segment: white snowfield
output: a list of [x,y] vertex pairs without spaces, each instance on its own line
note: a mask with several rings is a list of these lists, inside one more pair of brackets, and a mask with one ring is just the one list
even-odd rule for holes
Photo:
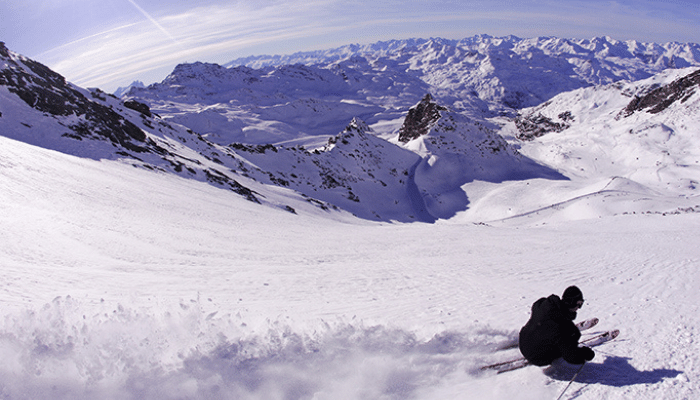
[[0,327],[0,392],[5,399],[465,399],[556,398],[573,373],[565,366],[549,369],[529,367],[502,375],[478,372],[478,366],[518,356],[517,350],[495,351],[515,339],[537,297],[561,292],[569,284],[579,285],[587,299],[579,317],[600,317],[601,323],[589,333],[617,327],[623,332],[618,339],[598,348],[596,358],[584,367],[566,398],[692,399],[700,392],[698,334],[700,213],[623,215],[539,225],[478,225],[453,221],[407,224],[370,223],[340,215],[330,220],[314,207],[297,204],[300,216],[243,201],[240,196],[203,183],[141,170],[117,162],[80,159],[0,137],[0,240],[2,321]]
[[[234,150],[199,139],[184,126],[172,125],[129,108],[115,98],[96,100],[145,132],[146,137],[172,154],[138,153],[141,161],[118,159],[125,150],[104,139],[63,137],[74,115],[50,116],[31,107],[10,89],[0,89],[0,399],[239,399],[243,400],[470,399],[557,399],[579,367],[560,362],[546,368],[532,366],[499,375],[478,367],[519,357],[518,349],[498,350],[515,342],[535,300],[577,284],[586,300],[578,319],[598,317],[601,322],[583,336],[620,328],[620,337],[595,349],[597,356],[583,367],[563,399],[694,399],[700,395],[699,319],[700,288],[700,150],[699,89],[691,89],[659,113],[626,109],[631,100],[697,72],[696,67],[666,71],[642,80],[581,88],[557,95],[544,104],[519,111],[522,119],[566,128],[524,141],[512,118],[479,119],[451,109],[423,135],[406,143],[382,140],[400,127],[409,96],[377,113],[370,129],[359,121],[306,164],[313,154],[290,149],[271,159],[265,151]],[[398,161],[417,166],[414,182],[430,212],[443,211],[450,216],[431,223],[363,220],[342,207],[329,209],[333,195],[315,203],[296,189],[321,193],[321,185],[277,186],[260,178],[293,162],[309,176],[312,164],[327,169],[334,161],[353,184],[359,173],[350,161],[356,157],[373,168],[356,210],[370,210],[380,198],[377,181],[398,194],[405,175],[384,170]],[[334,111],[289,97],[278,110],[274,103],[263,110],[226,108],[226,122],[247,121],[264,132],[274,110],[288,125],[269,125],[268,135],[288,139],[317,112],[329,117]],[[179,103],[159,98],[159,113],[171,106],[169,118],[205,126],[219,111],[194,104],[191,91]],[[262,205],[220,186],[190,177],[217,167],[254,192]],[[343,117],[359,109],[371,114],[377,105],[341,99],[347,107],[338,111]],[[423,85],[400,74],[390,77],[421,97]],[[519,164],[548,171],[516,178]],[[287,120],[295,107],[304,108],[300,122]],[[179,176],[167,164],[182,159]],[[175,96],[179,90],[169,87],[156,95]],[[310,71],[297,65],[285,73],[305,72]],[[83,91],[86,97],[100,97],[99,92]],[[4,69],[22,67],[5,60]]]

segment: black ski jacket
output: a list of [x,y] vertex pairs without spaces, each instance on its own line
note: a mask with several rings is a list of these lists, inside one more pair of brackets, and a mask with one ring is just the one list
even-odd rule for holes
[[519,336],[519,348],[524,357],[532,364],[539,366],[548,365],[561,356],[566,361],[573,364],[581,364],[585,362],[585,350],[577,346],[581,333],[572,321],[577,315],[569,311],[556,294],[551,296],[537,300],[532,307],[531,318],[521,330]]

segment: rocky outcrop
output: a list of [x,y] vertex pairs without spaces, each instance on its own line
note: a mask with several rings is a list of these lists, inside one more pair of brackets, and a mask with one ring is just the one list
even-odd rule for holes
[[624,115],[628,116],[637,111],[645,110],[649,113],[655,114],[663,111],[674,103],[679,101],[682,103],[686,102],[696,91],[700,85],[700,70],[698,70],[669,84],[655,89],[642,96],[635,96],[633,100],[628,104],[624,111]]
[[518,115],[515,120],[516,127],[518,128],[517,138],[523,140],[531,140],[535,138],[540,137],[548,133],[555,132],[561,132],[571,126],[565,121],[571,121],[573,118],[569,112],[558,115],[562,122],[556,122],[549,118],[540,114],[527,115],[527,116]]
[[441,118],[440,111],[447,111],[445,107],[441,106],[434,102],[431,94],[426,94],[424,98],[415,106],[410,109],[399,132],[399,136],[398,140],[404,144],[423,135],[427,134],[432,124],[433,124]]
[[139,112],[144,115],[148,117],[152,116],[149,106],[143,103],[133,100],[126,100],[128,101],[124,101],[124,106],[128,108]]
[[67,127],[72,131],[63,135],[79,140],[92,138],[96,136],[110,141],[129,150],[140,152],[146,151],[143,145],[147,135],[138,127],[110,108],[97,102],[92,101],[66,81],[64,77],[38,62],[22,57],[13,57],[3,44],[0,50],[0,54],[8,66],[0,71],[0,85],[5,86],[10,92],[15,94],[32,108],[47,114],[58,117],[77,116],[76,121]]

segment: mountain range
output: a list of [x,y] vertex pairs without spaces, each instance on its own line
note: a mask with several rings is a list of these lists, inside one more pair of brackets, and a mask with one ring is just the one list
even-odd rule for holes
[[[632,212],[694,211],[700,174],[698,140],[700,46],[696,44],[620,42],[607,37],[588,40],[476,36],[458,41],[439,39],[394,41],[283,56],[256,56],[221,65],[202,63],[180,64],[161,82],[146,86],[134,83],[121,98],[96,89],[78,88],[45,66],[0,46],[0,135],[80,157],[113,160],[158,173],[172,173],[234,191],[250,201],[300,214],[300,203],[330,214],[347,212],[369,221],[430,222],[458,217],[478,222],[511,220],[536,215],[563,216],[567,211],[586,216]],[[518,196],[529,201],[512,204]]]

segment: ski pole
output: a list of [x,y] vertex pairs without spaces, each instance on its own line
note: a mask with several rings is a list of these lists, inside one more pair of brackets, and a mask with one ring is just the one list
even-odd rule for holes
[[583,368],[584,364],[585,365],[585,361],[571,379],[568,384],[561,393],[557,399],[557,400],[561,400],[564,394],[568,389],[579,374]]

